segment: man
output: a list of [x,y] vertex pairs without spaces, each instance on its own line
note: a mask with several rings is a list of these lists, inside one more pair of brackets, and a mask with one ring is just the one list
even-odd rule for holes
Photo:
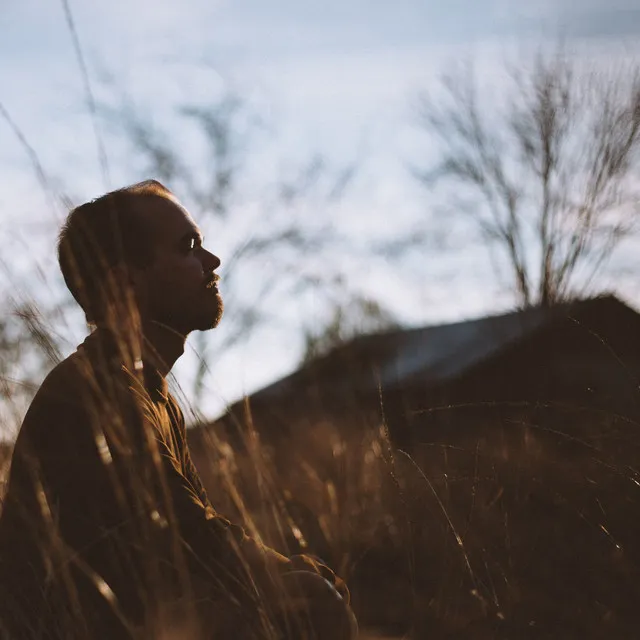
[[59,262],[66,284],[95,330],[81,346],[49,374],[30,406],[16,442],[0,523],[0,628],[11,638],[256,638],[303,637],[305,625],[316,638],[353,638],[357,632],[346,587],[328,568],[306,556],[285,557],[255,541],[214,511],[189,456],[183,414],[168,390],[164,379],[183,350],[189,332],[214,328],[222,318],[223,306],[218,287],[220,260],[204,248],[198,226],[169,190],[153,180],[115,191],[71,211],[59,236]]

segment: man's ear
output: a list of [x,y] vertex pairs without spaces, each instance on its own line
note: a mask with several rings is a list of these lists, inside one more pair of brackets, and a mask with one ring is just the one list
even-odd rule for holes
[[108,299],[110,304],[119,307],[123,305],[127,307],[133,304],[137,304],[141,291],[141,285],[142,281],[136,270],[131,268],[126,265],[114,265],[109,270],[107,275],[108,291]]
[[109,270],[108,278],[113,285],[123,288],[134,285],[131,271],[127,265],[119,264],[111,267]]
[[137,304],[139,311],[143,312],[146,307],[148,296],[148,279],[146,271],[132,266],[125,267],[122,267],[122,277],[128,284],[130,291],[133,295]]
[[132,322],[137,326],[146,293],[140,276],[136,274],[136,270],[130,268],[125,265],[115,265],[109,269],[106,275],[106,282],[105,315],[113,326],[121,327]]

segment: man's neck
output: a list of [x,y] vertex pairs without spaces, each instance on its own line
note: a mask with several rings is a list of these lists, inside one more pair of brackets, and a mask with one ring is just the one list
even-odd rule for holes
[[155,321],[150,321],[143,325],[144,344],[143,345],[143,359],[145,363],[155,367],[160,375],[164,377],[169,373],[176,361],[184,352],[186,336],[166,325]]

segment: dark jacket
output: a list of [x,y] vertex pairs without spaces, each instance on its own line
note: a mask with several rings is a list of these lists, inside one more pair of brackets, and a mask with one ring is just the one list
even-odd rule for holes
[[118,347],[105,330],[97,330],[47,377],[30,406],[16,441],[0,523],[0,614],[6,627],[42,629],[53,637],[63,637],[61,628],[81,629],[77,637],[127,637],[126,628],[139,627],[165,603],[186,597],[224,598],[228,602],[253,608],[266,590],[273,588],[273,575],[291,569],[291,560],[247,537],[243,530],[215,514],[188,453],[184,417],[161,376],[148,367],[125,367]]

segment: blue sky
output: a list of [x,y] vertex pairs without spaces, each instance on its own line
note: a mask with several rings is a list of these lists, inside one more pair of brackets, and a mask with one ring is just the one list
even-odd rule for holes
[[[353,228],[374,223],[383,234],[386,226],[419,213],[424,203],[403,167],[416,150],[416,134],[411,124],[411,99],[419,87],[428,86],[442,66],[462,56],[472,56],[489,76],[505,52],[563,34],[591,55],[616,57],[633,50],[640,31],[640,0],[540,0],[532,2],[500,0],[273,0],[115,0],[100,3],[87,0],[69,0],[98,97],[109,95],[100,78],[105,70],[155,118],[163,119],[179,103],[209,99],[221,86],[232,86],[261,105],[277,125],[276,142],[285,158],[298,159],[318,150],[339,161],[363,155],[366,159],[358,186],[339,214]],[[97,163],[91,123],[83,103],[84,94],[61,3],[55,0],[0,0],[0,99],[39,154],[47,171],[78,200],[93,197],[104,190]],[[479,281],[493,279],[486,259],[470,251],[428,264],[422,284],[383,271],[375,276],[403,320],[414,323],[454,319],[504,308],[510,303],[496,285],[478,286]],[[53,234],[63,212],[51,213],[24,152],[4,122],[0,121],[0,207],[4,220],[22,233],[19,238],[2,237],[3,246],[13,246],[11,262],[28,267],[37,244],[43,264],[51,266]],[[218,383],[219,400],[212,407],[287,371],[294,363],[293,355],[278,341],[249,346],[228,366],[231,373]],[[105,133],[115,184],[129,180],[129,169],[120,164],[122,149]],[[622,287],[624,295],[640,304],[640,290],[630,278]],[[634,250],[621,254],[622,265],[633,267]],[[34,225],[42,232],[34,240]]]

